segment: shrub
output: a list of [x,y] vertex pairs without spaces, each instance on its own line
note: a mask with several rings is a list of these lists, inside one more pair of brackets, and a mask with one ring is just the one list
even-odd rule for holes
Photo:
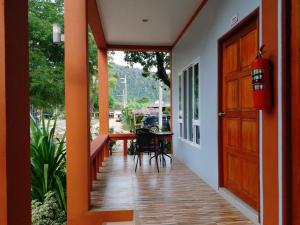
[[[109,143],[109,149],[110,155],[112,155],[114,150],[115,150],[116,140],[110,140]],[[113,134],[114,132],[114,128],[109,128],[109,133]]]
[[49,191],[53,192],[59,205],[62,210],[66,212],[66,199],[65,195],[66,183],[66,158],[65,135],[60,139],[55,138],[56,120],[54,120],[54,124],[50,128],[50,120],[46,123],[44,118],[42,117],[40,126],[31,116],[30,132],[31,131],[30,149],[31,155],[32,184],[32,199],[42,203],[45,201],[46,195]]
[[36,200],[32,200],[32,225],[65,225],[66,223],[66,214],[61,209],[55,197],[55,193],[51,192],[48,192],[45,196],[45,198],[43,203]]

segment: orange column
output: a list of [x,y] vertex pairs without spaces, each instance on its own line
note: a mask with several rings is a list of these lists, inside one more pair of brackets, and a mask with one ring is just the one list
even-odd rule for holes
[[[109,105],[108,101],[109,97],[108,80],[108,63],[107,50],[105,49],[99,49],[98,52],[98,74],[99,96],[99,120],[100,124],[99,127],[99,131],[100,135],[105,135],[109,133]],[[109,150],[107,146],[105,149],[105,157],[109,157]]]
[[109,107],[108,100],[109,96],[108,83],[108,63],[107,50],[105,49],[102,49],[98,50],[98,75],[99,95],[99,110],[100,130],[100,134],[108,134],[109,132]]
[[29,125],[29,86],[28,63],[28,0],[0,0],[0,200],[0,225],[27,225],[31,224],[31,200],[30,157],[30,153],[29,142],[30,138]]
[[277,88],[278,84],[278,33],[278,1],[270,0],[262,0],[262,43],[266,45],[264,57],[265,57],[271,60],[273,68],[272,76],[273,80],[273,97],[272,95],[273,103],[273,109],[268,111],[263,111],[263,116],[262,120],[263,124],[263,133],[262,131],[263,139],[263,153],[262,157],[263,165],[263,215],[264,213],[263,222],[264,225],[277,225],[279,220],[279,207],[278,176],[278,100],[278,92]]
[[85,214],[89,209],[89,205],[90,159],[90,147],[89,104],[88,52],[87,27],[87,9],[86,0],[65,0],[65,89],[67,137],[67,213],[68,225],[74,225],[85,224]]

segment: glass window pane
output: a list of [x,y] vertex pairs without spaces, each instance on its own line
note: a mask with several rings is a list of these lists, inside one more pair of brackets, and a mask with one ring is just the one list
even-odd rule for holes
[[193,123],[193,67],[190,67],[188,70],[188,83],[189,81],[188,89],[189,93],[188,99],[189,103],[188,112],[188,120],[189,136],[189,140],[192,141],[193,141]]
[[180,125],[180,137],[183,137],[183,127],[181,122]]
[[187,116],[188,118],[187,113],[187,98],[188,100],[187,91],[188,91],[187,84],[188,84],[187,81],[187,71],[184,71],[183,80],[183,103],[184,107],[183,116],[184,132],[184,138],[187,139]]
[[197,63],[194,67],[194,119],[197,120],[199,119],[199,64]]
[[200,144],[200,126],[196,126],[196,144]]
[[183,77],[179,76],[179,119],[182,119],[182,78]]

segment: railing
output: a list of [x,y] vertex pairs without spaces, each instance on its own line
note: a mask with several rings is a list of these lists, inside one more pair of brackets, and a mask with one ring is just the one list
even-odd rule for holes
[[91,142],[90,161],[90,187],[92,187],[92,181],[97,179],[97,173],[99,172],[99,168],[102,167],[105,160],[105,158],[109,156],[109,141],[112,140],[122,140],[124,141],[124,145],[123,149],[124,153],[123,152],[124,156],[127,156],[127,150],[128,140],[132,140],[135,139],[135,134],[131,133],[128,133],[124,134],[117,134],[101,135]]
[[97,179],[97,174],[99,170],[100,167],[103,166],[104,159],[108,156],[109,148],[109,144],[108,146],[109,140],[109,136],[107,135],[103,135],[98,137],[93,141],[91,143],[90,162],[91,177],[91,181]]
[[[115,134],[101,135],[91,142],[90,164],[90,175],[91,173],[90,180],[90,184],[92,184],[92,181],[97,179],[97,173],[99,172],[99,168],[103,166],[103,161],[104,163],[105,158],[109,156],[109,141],[112,140],[123,140],[123,154],[126,158],[128,151],[128,140],[132,140],[136,138],[136,134],[132,133],[124,133],[122,134]],[[171,155],[172,153],[172,137],[170,136],[165,137],[165,138],[171,141]]]
[[126,156],[127,156],[128,148],[128,140],[132,140],[136,138],[136,134],[132,133],[125,133],[121,134],[109,134],[109,139],[112,140],[123,140],[123,155]]

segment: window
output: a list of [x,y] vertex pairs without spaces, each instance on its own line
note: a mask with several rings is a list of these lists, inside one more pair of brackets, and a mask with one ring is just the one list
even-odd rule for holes
[[188,115],[188,128],[189,126],[188,133],[188,137],[190,141],[193,141],[193,67],[189,67],[188,72],[188,89],[187,87],[188,93],[188,107],[187,111]]
[[182,101],[182,75],[179,75],[179,102],[178,100],[179,106],[179,123],[180,137],[183,137],[183,116]]
[[200,112],[199,105],[200,100],[199,91],[199,84],[200,80],[199,73],[199,62],[192,64],[185,69],[183,71],[179,76],[179,107],[179,125],[180,137],[181,137],[189,141],[199,145],[200,143],[200,121],[199,110]]
[[200,128],[199,109],[199,63],[198,63],[194,65],[193,84],[193,104],[194,108],[193,115],[193,133],[195,134],[194,137],[193,141],[197,144],[200,144]]
[[183,136],[186,140],[187,138],[187,88],[186,88],[188,83],[187,82],[187,71],[185,71],[183,75],[183,104],[184,105],[183,110],[183,129],[184,127]]

